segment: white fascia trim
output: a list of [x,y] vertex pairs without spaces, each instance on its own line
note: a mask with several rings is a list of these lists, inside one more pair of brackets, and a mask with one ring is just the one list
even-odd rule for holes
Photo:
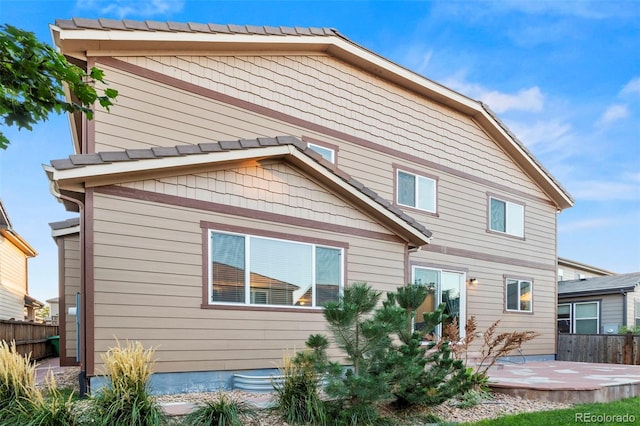
[[239,161],[255,158],[280,156],[289,154],[297,149],[290,145],[280,145],[253,149],[242,149],[227,151],[188,155],[125,161],[91,165],[63,170],[58,170],[49,166],[45,166],[45,171],[51,173],[51,181],[71,181],[136,172],[143,172],[178,167],[194,166],[211,163]]
[[325,168],[298,150],[294,150],[290,155],[303,163],[308,167],[331,180],[334,184],[349,192],[354,197],[365,203],[371,208],[380,212],[391,221],[398,225],[421,241],[422,245],[429,244],[430,239],[416,229],[394,214],[387,210],[382,206],[371,198],[359,191],[339,177],[331,172],[327,172]]
[[51,236],[55,238],[56,237],[68,235],[73,234],[78,234],[80,231],[80,227],[81,226],[77,225],[72,227],[55,230],[52,230]]

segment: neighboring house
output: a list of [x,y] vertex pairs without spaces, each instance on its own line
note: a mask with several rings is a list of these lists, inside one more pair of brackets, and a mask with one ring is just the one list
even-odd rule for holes
[[[522,348],[527,358],[554,359],[556,348],[556,232],[558,212],[573,205],[572,198],[486,106],[412,72],[356,44],[331,29],[73,19],[57,21],[51,32],[60,51],[82,67],[99,66],[120,94],[111,112],[97,111],[91,122],[76,114],[71,121],[75,154],[45,167],[54,193],[69,209],[80,213],[77,225],[52,224],[60,249],[60,311],[66,313],[79,293],[78,316],[65,315],[59,327],[67,364],[77,355],[83,373],[91,379],[101,371],[101,355],[119,339],[134,339],[157,349],[155,385],[175,389],[213,388],[224,384],[232,372],[271,370],[281,362],[283,351],[302,348],[310,333],[327,332],[321,304],[338,298],[345,285],[362,281],[385,293],[411,281],[430,287],[432,293],[420,310],[429,310],[442,301],[463,327],[469,316],[476,316],[481,331],[500,318],[500,331],[532,330],[541,334]],[[76,319],[80,318],[79,341],[74,340]]]
[[0,200],[0,319],[27,320],[32,321],[36,320],[35,311],[45,305],[28,294],[28,259],[37,256],[36,251],[14,230],[2,200]]
[[613,275],[616,273],[565,258],[559,257],[558,260],[558,272],[557,281],[564,281],[603,276]]
[[608,334],[615,333],[623,326],[640,326],[640,272],[634,273],[606,276],[558,282],[558,332],[563,333],[597,334],[602,333]]
[[59,297],[55,297],[55,298],[48,299],[45,301],[49,304],[50,310],[50,312],[48,320],[50,321],[52,325],[58,325],[59,321]]

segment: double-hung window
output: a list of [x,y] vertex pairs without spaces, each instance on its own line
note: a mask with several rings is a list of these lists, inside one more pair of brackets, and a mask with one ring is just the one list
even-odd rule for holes
[[506,311],[525,312],[532,312],[532,280],[525,280],[506,278]]
[[502,233],[518,237],[524,237],[524,206],[520,204],[509,201],[502,200],[491,196],[489,199],[489,230]]
[[436,180],[431,178],[400,170],[397,170],[397,203],[400,205],[411,207],[433,213],[436,213]]
[[635,307],[635,325],[636,327],[640,327],[640,302],[636,302]]
[[209,287],[209,303],[311,307],[320,307],[328,301],[337,301],[343,287],[343,249],[315,244],[249,235],[221,232],[210,230]]
[[557,307],[557,327],[559,333],[572,333],[572,304],[559,304]]

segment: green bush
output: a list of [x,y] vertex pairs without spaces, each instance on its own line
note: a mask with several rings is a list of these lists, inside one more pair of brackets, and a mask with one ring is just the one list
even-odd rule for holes
[[185,424],[191,426],[241,426],[246,423],[242,422],[247,418],[255,417],[256,413],[253,407],[245,402],[232,399],[227,397],[223,393],[219,397],[213,400],[207,401],[205,405],[201,406],[189,414],[185,419]]

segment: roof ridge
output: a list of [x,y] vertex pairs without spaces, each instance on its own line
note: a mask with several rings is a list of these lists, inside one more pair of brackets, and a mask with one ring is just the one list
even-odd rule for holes
[[103,18],[81,18],[76,17],[68,19],[55,19],[55,25],[61,29],[70,30],[137,31],[164,32],[205,33],[252,34],[282,36],[341,36],[335,28],[325,27],[299,27],[277,26],[242,24],[224,24],[166,21],[117,19]]

